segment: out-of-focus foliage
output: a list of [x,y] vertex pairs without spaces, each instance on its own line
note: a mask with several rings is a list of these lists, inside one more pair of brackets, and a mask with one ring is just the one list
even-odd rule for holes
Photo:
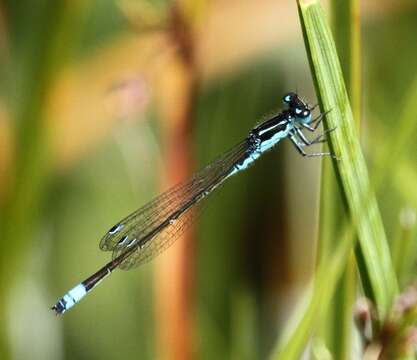
[[[318,225],[327,226],[319,216],[320,160],[302,159],[286,141],[244,174],[229,181],[209,198],[193,237],[192,268],[183,308],[189,318],[176,317],[176,281],[181,275],[177,244],[151,263],[131,272],[117,271],[66,315],[56,318],[48,308],[71,287],[103,265],[110,257],[98,250],[98,241],[109,227],[167,187],[184,166],[199,168],[242,139],[263,115],[280,108],[282,93],[295,89],[314,104],[316,100],[295,1],[204,1],[98,0],[89,2],[54,0],[8,0],[0,4],[0,229],[0,359],[152,359],[157,358],[246,359],[269,358],[289,321],[318,308],[314,316],[322,316],[321,309],[337,305],[316,303],[309,310],[296,304],[307,298],[308,284],[316,270],[318,281],[334,281],[343,261],[337,262],[340,251],[328,255],[331,274],[320,266],[315,270]],[[413,1],[365,1],[361,12],[362,32],[362,99],[361,143],[388,238],[401,294],[388,321],[382,325],[380,335],[388,334],[394,323],[398,338],[383,349],[391,356],[403,343],[416,316],[412,290],[403,291],[416,280],[416,253],[415,210],[417,206],[416,146],[412,136],[417,122],[417,49],[414,44],[417,31],[417,7]],[[336,350],[330,336],[316,336],[310,352],[317,358]],[[333,242],[342,246],[354,238],[346,218],[346,226],[337,230]],[[338,328],[329,315],[320,332],[338,336]],[[363,338],[369,354],[380,338]],[[185,148],[192,156],[184,159],[177,139],[185,139]],[[337,187],[326,194],[328,198],[339,198]],[[360,341],[353,341],[352,348],[361,349]],[[343,286],[336,289],[335,299],[342,294]],[[350,309],[351,318],[360,311]],[[358,295],[363,294],[358,280]]]

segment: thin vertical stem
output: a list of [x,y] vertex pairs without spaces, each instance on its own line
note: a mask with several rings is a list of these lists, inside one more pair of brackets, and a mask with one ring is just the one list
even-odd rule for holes
[[[174,107],[164,113],[164,121],[167,125],[164,130],[166,161],[168,168],[169,185],[173,185],[190,177],[193,169],[192,129],[199,82],[194,57],[194,46],[191,26],[181,7],[177,3],[171,10],[169,33],[170,39],[178,50],[175,58],[170,66],[173,74],[172,92],[176,100],[168,99]],[[157,315],[159,328],[158,335],[158,343],[159,358],[184,360],[191,359],[193,354],[193,315],[194,303],[193,299],[194,287],[194,267],[195,249],[194,232],[192,228],[184,234],[182,241],[177,242],[170,253],[170,257],[161,262],[157,270],[158,285],[157,292]]]

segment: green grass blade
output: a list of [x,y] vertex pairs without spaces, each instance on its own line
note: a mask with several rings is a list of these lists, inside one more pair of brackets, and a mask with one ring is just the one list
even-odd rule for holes
[[[380,146],[380,150],[377,158],[375,168],[373,172],[373,177],[376,179],[373,185],[377,188],[381,187],[381,186],[384,181],[388,182],[392,181],[398,173],[398,169],[402,159],[404,158],[404,154],[411,153],[413,144],[415,144],[415,134],[417,130],[417,107],[414,105],[417,104],[417,75],[411,83],[410,87],[407,91],[407,95],[403,104],[399,108],[403,111],[400,115],[394,135],[387,146]],[[395,165],[394,166],[389,173],[387,170],[386,163]]]
[[353,115],[356,122],[359,126],[360,121],[361,111],[362,87],[361,44],[360,0],[348,0],[342,1],[336,0],[332,0],[330,4],[331,6],[331,16],[332,30],[341,65],[343,72],[345,82],[347,85],[348,94],[351,101]]
[[[305,348],[307,343],[323,316],[328,310],[337,284],[349,258],[355,238],[352,226],[348,226],[340,241],[330,256],[322,261],[317,269],[313,288],[306,309],[303,309],[302,317],[297,323],[294,330],[291,323],[284,334],[284,340],[275,348],[272,358],[278,360],[295,360],[300,358]],[[298,314],[299,310],[294,313]]]
[[[359,9],[359,0],[348,0],[344,1],[332,0],[330,3],[332,28],[349,96],[352,102],[352,107],[357,129],[360,128],[361,101],[362,96],[361,75],[361,27]],[[332,305],[324,316],[322,320],[313,343],[323,343],[335,359],[351,359],[352,328],[353,324],[352,315],[352,310],[357,288],[356,283],[356,262],[352,252],[345,269],[335,289]],[[318,257],[317,261],[320,262],[323,256],[328,256],[333,250],[338,240],[338,235],[347,213],[339,192],[339,186],[330,162],[324,162],[322,170],[320,218],[320,231]],[[314,354],[314,346],[311,350]]]
[[326,124],[328,128],[337,128],[329,135],[332,151],[341,159],[335,162],[335,167],[341,186],[348,211],[357,230],[361,256],[357,257],[361,272],[361,280],[368,295],[375,302],[380,321],[386,316],[397,290],[397,282],[381,218],[376,201],[371,188],[366,165],[360,146],[340,66],[332,36],[323,12],[318,2],[313,0],[298,0],[299,11],[311,67],[315,82],[317,93],[322,110],[330,111],[326,117]]
[[398,280],[401,287],[405,286],[415,277],[414,272],[414,268],[416,260],[416,245],[415,241],[416,215],[414,209],[408,208],[404,208],[400,214],[398,234],[392,243],[392,248],[393,260],[395,267]]
[[[417,106],[417,76],[406,93],[407,95],[402,106],[400,106],[402,113],[397,124],[397,130],[392,139],[389,146],[383,143],[383,139],[372,138],[372,147],[381,149],[377,157],[374,171],[375,185],[377,189],[382,185],[387,186],[391,185],[396,192],[401,195],[405,203],[405,209],[401,212],[399,228],[396,236],[391,243],[394,263],[400,285],[403,286],[415,278],[414,267],[417,255],[417,246],[415,240],[415,215],[413,209],[417,209],[417,193],[415,185],[417,177],[414,164],[410,159],[414,151],[414,135],[417,129]],[[386,163],[392,164],[390,171],[387,171]]]

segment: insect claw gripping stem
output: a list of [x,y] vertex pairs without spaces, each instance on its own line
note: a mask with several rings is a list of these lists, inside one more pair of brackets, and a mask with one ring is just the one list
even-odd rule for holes
[[313,111],[317,108],[318,104],[317,102],[313,107],[310,108],[311,111]]
[[327,142],[327,138],[322,139],[325,135],[330,133],[337,129],[336,128],[336,127],[326,130],[321,134],[311,141],[311,144],[314,144]]

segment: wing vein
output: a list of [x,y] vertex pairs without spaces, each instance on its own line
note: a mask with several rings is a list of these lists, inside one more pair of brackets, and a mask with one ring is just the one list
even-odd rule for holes
[[198,212],[193,205],[199,202],[226,179],[234,166],[248,152],[248,143],[246,139],[237,145],[195,174],[189,181],[176,185],[134,212],[121,221],[118,225],[122,225],[120,231],[113,233],[108,232],[100,241],[100,248],[105,251],[113,251],[113,259],[120,258],[119,268],[126,270],[139,265],[153,258],[173,243],[194,221]]

